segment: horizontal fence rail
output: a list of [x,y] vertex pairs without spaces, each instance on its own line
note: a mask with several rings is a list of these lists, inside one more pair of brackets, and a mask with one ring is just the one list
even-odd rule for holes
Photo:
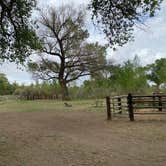
[[[166,95],[164,94],[143,95],[133,95],[129,93],[128,95],[123,95],[119,96],[109,97],[106,98],[107,112],[107,118],[108,120],[112,119],[112,115],[126,113],[129,115],[130,121],[134,121],[134,114],[166,114]],[[153,111],[143,112],[146,110],[148,110],[149,109],[153,109]],[[143,109],[144,111],[142,111]]]

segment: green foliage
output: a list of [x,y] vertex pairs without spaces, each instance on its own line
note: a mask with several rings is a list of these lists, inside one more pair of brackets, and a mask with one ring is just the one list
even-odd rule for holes
[[16,83],[10,84],[7,78],[6,79],[6,75],[2,73],[0,73],[0,95],[8,95],[13,93],[18,86]]
[[130,92],[135,93],[146,93],[151,91],[150,87],[148,84],[146,74],[144,67],[140,66],[138,57],[135,57],[133,60],[125,62],[124,63],[123,65],[108,65],[104,72],[99,74],[95,75],[89,80],[84,81],[83,85],[80,87],[74,87],[72,88],[72,92],[73,98],[103,98],[108,95],[126,94]]
[[1,42],[0,49],[0,59],[2,60],[6,60],[6,59],[13,62],[19,62],[23,63],[25,61],[26,57],[30,55],[31,51],[31,49],[36,49],[40,48],[40,43],[30,23],[29,19],[31,15],[31,12],[33,8],[36,4],[36,0],[10,0],[8,1],[0,1],[0,44]]
[[35,84],[31,84],[30,86],[21,86],[16,89],[14,93],[14,95],[18,96],[21,99],[33,100],[36,99],[58,99],[59,96],[60,98],[60,90],[59,85],[55,82],[47,82],[45,81],[40,84],[38,83]]
[[[79,86],[74,85],[70,84],[69,89],[70,99],[86,99],[84,98],[92,99],[96,99],[103,98],[108,95],[114,95],[132,93],[142,93],[140,94],[151,93],[156,91],[156,84],[159,91],[159,88],[162,92],[166,92],[166,75],[164,71],[166,70],[166,59],[164,58],[156,60],[155,63],[142,67],[139,63],[138,57],[136,57],[132,60],[129,60],[121,65],[116,65],[108,64],[106,68],[104,68],[102,72],[91,75],[93,76],[88,80],[84,81],[83,85]],[[28,86],[22,85],[18,85],[16,82],[11,84],[8,80],[4,74],[0,74],[0,95],[6,95],[11,94],[15,91],[15,95],[19,96],[22,99],[26,99],[30,100],[35,99],[62,99],[61,90],[60,84],[55,81],[57,80],[49,81],[44,81],[41,83],[37,82]],[[155,86],[150,84],[151,82],[155,83]]]
[[117,45],[121,46],[128,42],[129,40],[133,39],[133,32],[134,28],[133,28],[136,23],[144,22],[144,21],[149,15],[150,17],[154,16],[156,10],[159,9],[160,5],[163,0],[91,0],[89,7],[92,11],[93,15],[93,19],[102,27],[103,31],[108,39],[111,45],[111,47]]
[[10,91],[9,87],[9,83],[5,75],[4,74],[0,74],[0,95],[5,95],[3,94],[9,93],[9,89]]
[[147,73],[147,75],[148,79],[156,85],[158,90],[159,90],[161,85],[164,84],[166,84],[166,71],[165,73],[166,69],[166,58],[163,58],[156,60],[155,63],[151,64],[146,67]]
[[114,85],[115,91],[120,91],[124,93],[128,93],[130,92],[135,93],[139,93],[144,92],[147,87],[148,87],[147,82],[146,76],[145,72],[143,68],[139,66],[135,66],[131,61],[126,61],[123,66],[122,65],[118,71],[117,69],[115,74],[114,72],[114,77],[112,78],[110,77],[112,84]]

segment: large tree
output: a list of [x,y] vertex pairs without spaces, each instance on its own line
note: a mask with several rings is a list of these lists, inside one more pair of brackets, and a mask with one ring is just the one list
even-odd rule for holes
[[92,11],[93,15],[93,19],[98,22],[101,26],[108,39],[110,43],[110,46],[122,46],[130,40],[133,39],[133,35],[134,25],[141,22],[143,23],[145,19],[149,16],[151,17],[154,16],[156,9],[159,9],[160,5],[163,0],[91,0],[89,7]]
[[31,25],[30,26],[30,21],[29,19],[31,15],[32,11],[33,8],[36,4],[35,0],[0,0],[0,59],[3,60],[7,60],[15,62],[24,62],[27,56],[29,56],[31,52],[31,49],[35,49],[40,48],[40,44],[39,43],[36,35]]
[[37,77],[44,80],[58,80],[61,87],[63,98],[69,95],[68,94],[67,84],[83,76],[89,75],[96,72],[101,69],[105,65],[105,61],[106,47],[102,46],[97,43],[88,43],[87,39],[89,35],[85,28],[84,17],[85,15],[82,9],[78,10],[74,9],[70,6],[63,6],[58,8],[49,8],[47,12],[42,12],[41,15],[40,22],[39,26],[41,27],[40,32],[40,36],[43,41],[43,48],[39,54],[39,58],[37,61],[29,63],[29,70]]

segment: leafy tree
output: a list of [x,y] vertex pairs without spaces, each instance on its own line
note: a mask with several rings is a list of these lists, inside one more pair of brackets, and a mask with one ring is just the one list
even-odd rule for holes
[[151,64],[146,66],[147,74],[148,79],[154,83],[155,83],[156,86],[158,91],[160,90],[160,86],[163,84],[166,84],[166,71],[165,73],[166,67],[166,58],[162,58],[157,60],[156,59],[155,63]]
[[127,92],[139,92],[145,88],[147,84],[147,82],[145,74],[141,67],[135,68],[137,67],[133,66],[128,60],[128,63],[127,61],[123,67],[122,67],[120,72],[118,76],[118,82],[122,91]]
[[159,9],[160,5],[163,0],[91,0],[91,2],[88,7],[92,10],[94,20],[101,25],[102,28],[111,45],[112,46],[116,45],[121,46],[123,45],[133,38],[133,28],[135,24],[142,22],[149,16],[151,17],[154,16],[156,9]]
[[148,87],[146,74],[144,68],[139,66],[138,60],[137,57],[133,59],[135,60],[125,62],[122,66],[115,66],[113,70],[111,70],[112,73],[110,78],[111,82],[111,86],[112,84],[114,88],[114,91],[126,93],[133,92],[144,92],[147,87]]
[[5,74],[1,73],[0,74],[0,95],[5,95],[10,94],[10,85],[8,79],[7,79]]
[[19,89],[19,84],[17,82],[13,82],[12,85],[10,82],[10,94],[13,94],[18,87]]
[[31,49],[35,49],[40,48],[40,44],[36,35],[31,25],[30,26],[30,21],[29,19],[31,15],[32,8],[34,7],[36,3],[35,0],[0,0],[0,44],[1,42],[0,49],[0,59],[2,60],[6,60],[6,59],[13,62],[24,62],[26,57],[31,53]]
[[97,78],[98,79],[93,79],[84,81],[84,82],[81,88],[82,88],[82,94],[84,95],[81,95],[85,97],[83,98],[103,98],[108,95],[111,95],[112,91],[111,90],[111,85],[109,80],[105,78],[101,79]]
[[86,39],[87,39],[89,35],[87,31],[84,27],[84,13],[81,9],[80,11],[74,9],[70,6],[63,6],[57,9],[49,9],[49,13],[42,13],[40,20],[40,27],[42,27],[40,34],[42,38],[43,42],[43,48],[39,55],[40,60],[34,62],[30,62],[28,66],[29,66],[29,71],[33,73],[33,75],[41,79],[46,80],[58,80],[61,87],[63,98],[66,98],[68,95],[68,91],[67,84],[83,76],[89,75],[96,72],[102,68],[105,63],[106,47],[102,46],[97,43],[87,43]]

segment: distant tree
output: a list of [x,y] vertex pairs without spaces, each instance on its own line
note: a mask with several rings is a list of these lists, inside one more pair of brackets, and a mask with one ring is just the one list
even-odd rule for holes
[[89,43],[86,41],[89,35],[87,31],[84,26],[84,12],[80,9],[79,11],[74,9],[70,6],[63,6],[57,9],[49,8],[49,13],[41,13],[40,24],[41,29],[40,35],[43,41],[43,48],[39,55],[39,60],[34,62],[30,62],[28,66],[29,66],[29,71],[33,73],[33,75],[41,79],[46,80],[58,80],[61,87],[63,98],[66,98],[68,95],[68,91],[67,84],[83,76],[89,75],[96,72],[102,68],[105,64],[106,47],[102,46],[97,43]]
[[17,86],[17,90],[16,88],[13,94],[17,96],[21,99],[33,100],[38,99],[58,99],[58,95],[60,94],[59,91],[59,87],[57,83],[50,81],[44,81],[41,83],[37,82],[34,84],[29,85],[25,86]]
[[12,82],[14,83],[10,83],[10,94],[12,94],[16,91],[15,90],[19,88],[19,84],[16,82]]
[[93,19],[102,27],[103,31],[108,39],[111,47],[116,45],[121,46],[128,42],[129,40],[133,39],[133,35],[134,25],[141,22],[143,23],[145,19],[149,16],[151,17],[154,16],[156,10],[159,9],[160,5],[163,0],[91,0],[89,6],[89,7],[92,11],[93,15]]
[[157,88],[156,90],[158,91],[160,90],[160,86],[163,84],[166,84],[166,71],[165,73],[166,69],[166,58],[162,58],[157,60],[156,59],[155,63],[151,64],[146,66],[147,74],[148,79],[152,82],[155,83],[155,84]]
[[113,70],[111,70],[112,73],[110,77],[111,83],[111,84],[114,88],[115,91],[120,92],[128,93],[130,92],[134,93],[139,92],[144,92],[147,87],[148,87],[146,74],[144,68],[140,66],[139,65],[137,57],[133,59],[135,60],[129,60],[126,62],[121,66],[115,66]]
[[6,95],[10,94],[10,89],[11,87],[9,82],[8,79],[7,79],[5,74],[1,73],[0,74],[0,95]]
[[111,90],[111,84],[109,80],[105,78],[100,79],[98,78],[93,79],[95,78],[88,80],[84,81],[83,85],[81,87],[81,96],[85,98],[95,98],[95,99],[99,98],[103,98],[108,95],[111,95],[112,91]]
[[24,62],[27,56],[31,53],[31,49],[35,49],[40,48],[40,45],[37,37],[31,25],[30,26],[30,21],[29,19],[31,15],[32,8],[34,7],[36,3],[35,0],[0,0],[0,52],[0,60],[6,60],[6,59],[13,62]]

